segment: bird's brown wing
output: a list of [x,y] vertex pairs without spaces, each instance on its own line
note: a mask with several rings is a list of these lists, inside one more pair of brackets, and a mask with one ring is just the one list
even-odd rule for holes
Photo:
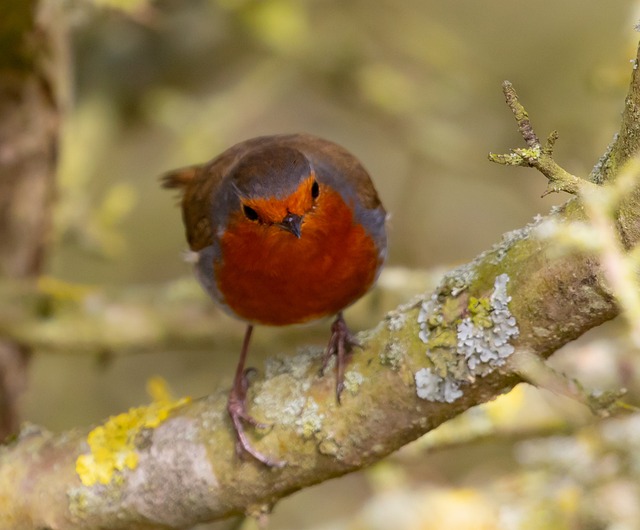
[[222,179],[223,173],[219,171],[210,178],[206,178],[211,172],[204,171],[208,164],[202,164],[176,169],[161,175],[162,187],[172,189],[179,189],[181,193],[182,214],[186,232],[186,237],[191,249],[196,252],[211,244],[211,229],[207,207],[206,197],[210,195]]
[[191,249],[197,252],[212,244],[211,209],[213,197],[230,168],[240,156],[253,147],[252,142],[248,141],[232,147],[207,163],[185,167],[170,171],[161,176],[162,187],[172,189],[179,189],[182,194],[182,211],[187,240]]

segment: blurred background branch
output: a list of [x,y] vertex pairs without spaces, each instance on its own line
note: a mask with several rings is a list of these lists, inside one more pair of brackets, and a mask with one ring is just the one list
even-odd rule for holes
[[[18,1],[11,0],[0,6],[0,87],[0,278],[4,281],[34,277],[42,271],[47,244],[50,238],[53,194],[59,135],[59,80],[67,74],[64,51],[64,20],[60,18],[54,23],[58,15],[54,9],[43,8],[36,0]],[[0,439],[16,431],[19,420],[19,399],[25,387],[27,366],[30,350],[25,344],[14,341],[5,335],[0,340]]]
[[[12,281],[0,285],[0,335],[42,353],[88,356],[102,362],[117,356],[155,352],[167,349],[220,352],[231,352],[237,349],[238,336],[242,333],[243,324],[233,322],[216,307],[191,276],[162,285],[130,285],[123,288],[77,285],[42,276],[37,283]],[[350,309],[350,322],[360,330],[378,317],[381,307],[393,307],[437,284],[442,272],[412,271],[400,268],[389,268],[383,272],[375,289]],[[256,341],[275,352],[311,340],[321,342],[326,340],[326,322],[322,325],[298,326],[291,329],[267,328],[257,335]]]

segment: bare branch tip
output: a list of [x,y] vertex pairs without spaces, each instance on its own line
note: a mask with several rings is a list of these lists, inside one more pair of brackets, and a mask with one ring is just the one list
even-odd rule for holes
[[508,81],[504,81],[502,85],[504,95],[507,103],[510,108],[515,112],[514,107],[519,104],[518,101],[518,96],[516,91],[512,83]]
[[559,137],[557,130],[553,130],[548,136],[545,145],[542,150],[545,155],[552,156],[555,144]]

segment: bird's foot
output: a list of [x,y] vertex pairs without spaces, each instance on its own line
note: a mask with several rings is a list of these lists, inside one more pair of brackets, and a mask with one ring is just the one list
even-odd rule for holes
[[248,369],[243,372],[240,384],[233,386],[228,398],[227,409],[233,425],[236,436],[236,442],[235,446],[237,455],[242,458],[247,453],[260,462],[269,467],[281,468],[285,466],[286,462],[277,460],[269,457],[260,452],[253,447],[246,435],[243,423],[247,423],[259,429],[267,429],[270,425],[258,421],[248,413],[246,403],[246,395],[248,387],[248,375],[253,369]]
[[354,347],[363,347],[349,330],[341,312],[339,313],[331,326],[331,336],[327,347],[324,354],[322,369],[320,374],[324,375],[329,362],[332,356],[336,355],[336,396],[338,403],[341,403],[341,394],[344,388],[344,373],[345,367],[348,361],[348,357]]

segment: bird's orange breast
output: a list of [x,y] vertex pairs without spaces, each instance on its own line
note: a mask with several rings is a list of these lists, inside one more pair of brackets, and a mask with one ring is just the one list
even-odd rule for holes
[[223,297],[222,302],[239,317],[253,323],[272,325],[285,325],[304,322],[336,313],[363,295],[372,286],[382,262],[381,253],[364,227],[355,222],[352,211],[339,194],[326,186],[321,186],[320,196],[315,207],[305,215],[300,239],[276,226],[249,221],[239,212],[233,215],[220,239],[220,254],[214,265],[217,286]]

